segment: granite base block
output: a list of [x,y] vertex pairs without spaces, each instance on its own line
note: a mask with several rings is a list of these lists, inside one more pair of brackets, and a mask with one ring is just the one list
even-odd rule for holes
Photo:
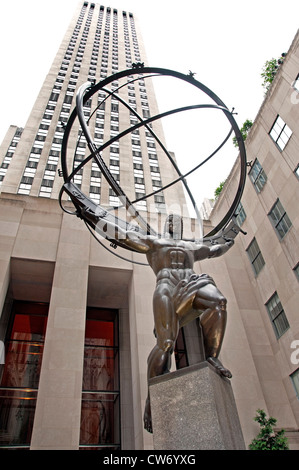
[[244,450],[245,446],[241,428],[230,381],[222,376],[206,361],[162,376],[151,379],[149,384],[152,416],[154,450]]

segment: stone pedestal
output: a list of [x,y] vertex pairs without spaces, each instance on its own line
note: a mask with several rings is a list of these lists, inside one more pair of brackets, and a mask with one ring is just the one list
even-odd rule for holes
[[149,383],[152,415],[154,450],[244,450],[245,446],[230,381],[222,376],[206,361],[162,376],[151,379]]

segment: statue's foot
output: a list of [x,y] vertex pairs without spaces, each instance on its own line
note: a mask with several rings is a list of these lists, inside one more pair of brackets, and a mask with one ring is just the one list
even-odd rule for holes
[[207,359],[207,363],[208,362],[217,369],[220,373],[222,375],[227,378],[232,378],[232,376],[231,372],[222,365],[218,358],[212,357],[208,357]]
[[149,398],[147,398],[145,406],[144,417],[144,429],[151,433],[153,432],[152,427],[151,411],[150,402]]

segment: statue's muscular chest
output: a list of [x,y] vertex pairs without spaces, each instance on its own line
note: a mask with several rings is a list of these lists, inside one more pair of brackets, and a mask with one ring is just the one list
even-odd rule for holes
[[176,247],[175,249],[170,248],[167,252],[167,255],[169,260],[169,264],[172,268],[176,269],[185,267],[185,262],[187,258],[187,255],[183,250]]
[[187,248],[185,243],[181,241],[160,239],[155,245],[155,254],[156,260],[163,264],[163,266],[173,269],[178,269],[185,268],[190,266],[190,254]]

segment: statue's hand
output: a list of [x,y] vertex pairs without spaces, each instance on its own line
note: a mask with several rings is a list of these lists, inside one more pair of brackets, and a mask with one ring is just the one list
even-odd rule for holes
[[229,247],[233,246],[234,244],[234,240],[232,239],[227,238],[223,237],[226,243],[225,244]]

